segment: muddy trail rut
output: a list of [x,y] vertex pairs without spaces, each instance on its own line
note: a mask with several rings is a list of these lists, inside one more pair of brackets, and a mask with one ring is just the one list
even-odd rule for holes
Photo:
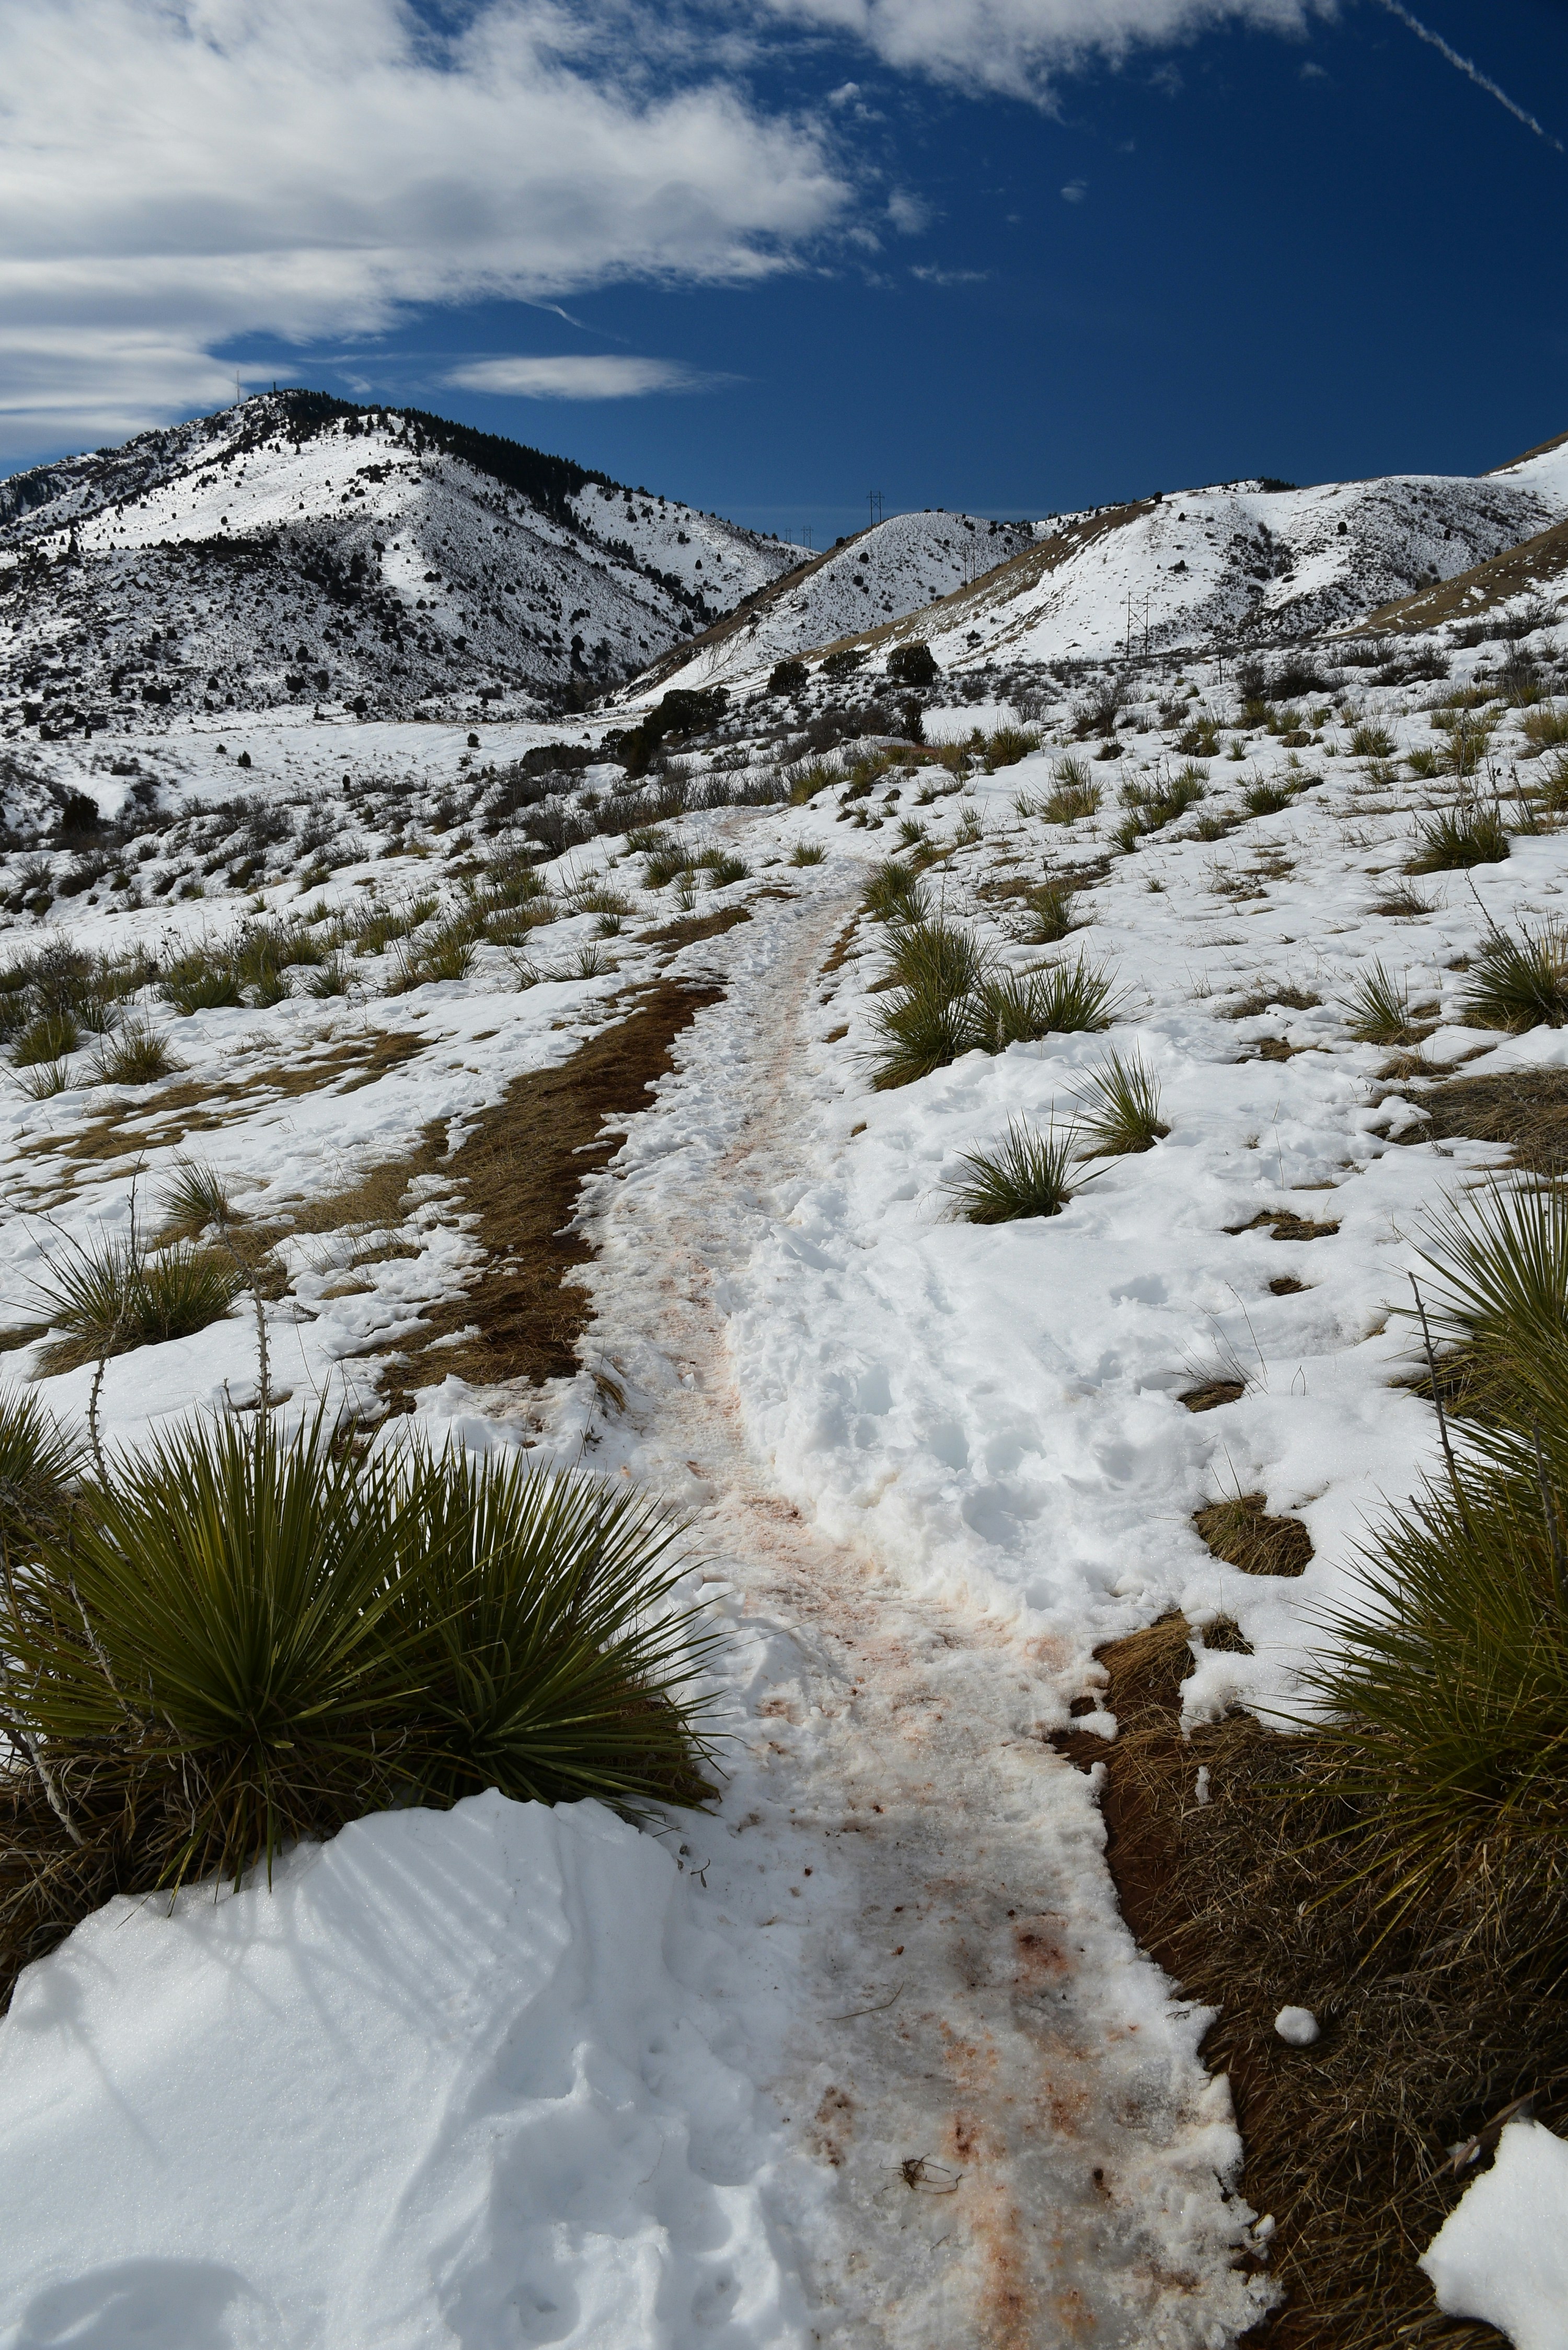
[[1091,1783],[1049,1746],[1047,1677],[1064,1659],[979,1608],[919,1595],[900,1583],[898,1563],[827,1540],[779,1490],[748,1445],[726,1341],[727,1291],[768,1220],[786,1213],[815,1124],[812,1010],[851,901],[821,894],[784,903],[708,952],[724,987],[672,1044],[674,1066],[610,1168],[586,1183],[580,1224],[594,1254],[576,1273],[595,1302],[583,1360],[613,1375],[639,1472],[661,1483],[695,1515],[695,1541],[742,1593],[745,1616],[779,1629],[736,1744],[701,1882],[719,1922],[787,1939],[795,2022],[787,2053],[767,2085],[794,2134],[832,2176],[827,2227],[796,2250],[821,2339],[907,2350],[1032,2350],[1059,2345],[1225,2344],[1259,2314],[1258,2288],[1236,2263],[1247,2214],[1220,2186],[1236,2154],[1227,2091],[1196,2060],[1201,2021],[1176,2007],[1117,1917]]

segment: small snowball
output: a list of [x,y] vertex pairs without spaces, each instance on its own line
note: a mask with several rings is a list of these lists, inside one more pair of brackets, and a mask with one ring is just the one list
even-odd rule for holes
[[1210,1797],[1210,1772],[1208,1766],[1200,1766],[1197,1773],[1195,1786],[1195,1801],[1201,1805],[1209,1804]]
[[1310,2011],[1299,2006],[1286,2006],[1280,2011],[1274,2021],[1274,2030],[1279,2037],[1292,2046],[1304,2047],[1313,2044],[1320,2037],[1320,2027],[1315,2017]]

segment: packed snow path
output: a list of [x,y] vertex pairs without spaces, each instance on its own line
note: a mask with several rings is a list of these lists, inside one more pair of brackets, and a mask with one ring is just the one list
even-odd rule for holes
[[1205,2018],[1178,2009],[1117,1918],[1089,1783],[1046,1743],[1044,1672],[1065,1659],[992,1613],[912,1594],[890,1559],[823,1536],[780,1492],[747,1440],[726,1338],[728,1271],[741,1267],[799,1189],[812,1125],[807,1029],[824,960],[853,901],[824,895],[769,910],[722,942],[729,990],[678,1046],[679,1069],[596,1191],[595,1350],[629,1393],[629,1427],[603,1437],[600,1457],[632,1439],[627,1463],[697,1508],[696,1541],[741,1589],[745,1620],[776,1627],[759,1673],[748,1738],[723,1757],[732,1777],[721,1812],[692,1855],[718,1922],[772,1936],[794,2017],[784,2064],[768,2085],[812,2153],[838,2174],[828,2229],[800,2252],[819,2335],[902,2349],[1222,2342],[1259,2314],[1258,2290],[1231,2266],[1250,2215],[1220,2189],[1239,2154],[1224,2084],[1209,2081],[1195,2055]]

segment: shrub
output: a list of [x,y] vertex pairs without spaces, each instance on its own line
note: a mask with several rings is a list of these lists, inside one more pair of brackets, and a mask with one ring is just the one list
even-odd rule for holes
[[1144,1153],[1170,1131],[1160,1117],[1160,1090],[1155,1075],[1137,1054],[1127,1059],[1114,1051],[1099,1067],[1086,1073],[1077,1101],[1083,1113],[1081,1156],[1104,1157]]
[[904,687],[916,689],[929,688],[936,683],[940,671],[927,642],[916,639],[897,645],[889,654],[887,665],[888,674],[892,681]]
[[52,1326],[67,1335],[48,1348],[45,1367],[50,1375],[139,1347],[193,1335],[227,1313],[243,1283],[240,1270],[226,1257],[181,1243],[149,1253],[132,1225],[122,1234],[101,1232],[87,1242],[65,1240],[33,1289]]
[[1103,797],[1099,785],[1093,780],[1084,761],[1069,756],[1059,761],[1054,770],[1054,788],[1042,805],[1040,813],[1050,822],[1066,824],[1097,814]]
[[721,855],[710,861],[705,858],[700,860],[709,870],[711,886],[714,889],[721,889],[750,878],[750,868],[743,860],[732,855]]
[[878,1002],[874,1015],[876,1034],[873,1082],[878,1090],[891,1089],[918,1080],[976,1048],[982,1039],[971,993],[982,974],[985,963],[971,936],[940,922],[920,921],[894,935],[893,969],[898,986]]
[[1487,727],[1461,712],[1446,730],[1446,741],[1438,755],[1438,770],[1462,779],[1473,775],[1484,760],[1490,738]]
[[1461,1015],[1469,1024],[1520,1033],[1539,1025],[1555,1027],[1568,1024],[1568,931],[1560,924],[1548,924],[1535,934],[1523,928],[1518,937],[1494,931],[1485,939],[1469,975],[1460,1002]]
[[349,968],[343,957],[330,953],[307,983],[306,993],[313,998],[322,1000],[344,996],[349,993],[351,983]]
[[843,780],[839,771],[817,760],[803,767],[786,768],[783,775],[791,806],[805,805],[820,792]]
[[1430,1327],[1438,1340],[1463,1350],[1467,1386],[1494,1416],[1501,1408],[1519,1420],[1533,1417],[1528,1399],[1544,1381],[1550,1386],[1568,1361],[1568,1199],[1549,1184],[1513,1188],[1493,1183],[1428,1218],[1420,1231],[1420,1253],[1428,1270],[1426,1302]]
[[1412,873],[1469,868],[1480,864],[1505,860],[1510,853],[1510,837],[1499,806],[1465,798],[1417,823],[1416,851],[1405,868]]
[[101,1044],[95,1056],[95,1074],[100,1082],[134,1087],[156,1082],[175,1073],[181,1066],[169,1051],[167,1040],[146,1017],[128,1020],[116,1035]]
[[1395,753],[1395,743],[1385,728],[1376,723],[1362,723],[1354,728],[1351,740],[1352,755],[1367,759],[1385,760],[1391,758]]
[[818,865],[826,861],[826,849],[819,844],[800,842],[795,844],[791,852],[789,862],[793,867],[799,868]]
[[1345,1001],[1350,1035],[1360,1041],[1386,1047],[1413,1043],[1418,1032],[1413,1025],[1406,983],[1377,960],[1356,976]]
[[1568,806],[1568,749],[1557,754],[1544,764],[1539,773],[1538,787],[1542,803],[1547,811],[1554,815],[1561,815]]
[[795,658],[785,658],[775,664],[769,677],[768,691],[773,695],[792,694],[803,689],[807,682],[808,673],[805,663]]
[[650,890],[661,889],[670,882],[691,870],[692,860],[691,852],[686,845],[666,839],[649,854],[642,879],[642,886]]
[[1010,1119],[1003,1142],[994,1150],[963,1154],[961,1163],[967,1172],[946,1187],[953,1195],[955,1212],[965,1222],[987,1224],[1058,1215],[1074,1197],[1071,1176],[1074,1149],[1071,1131],[1058,1137],[1053,1126],[1043,1134],[1020,1119]]
[[623,1812],[704,1796],[689,1617],[673,1607],[675,1527],[644,1500],[579,1475],[551,1476],[512,1461],[474,1465],[457,1453],[357,1456],[317,1422],[286,1437],[269,1424],[188,1424],[88,1485],[67,1538],[45,1536],[29,1575],[15,1578],[3,1605],[7,1711],[26,1727],[87,1836],[133,1887],[169,1886],[213,1873],[234,1881],[298,1837],[324,1835],[373,1808],[409,1803],[447,1803],[490,1785],[518,1801],[597,1798]]

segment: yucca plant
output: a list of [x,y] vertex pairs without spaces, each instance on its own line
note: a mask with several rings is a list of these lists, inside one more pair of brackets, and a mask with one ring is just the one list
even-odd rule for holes
[[120,1846],[132,1883],[170,1885],[214,1872],[234,1881],[301,1835],[322,1835],[371,1809],[413,1801],[444,1803],[490,1785],[518,1800],[565,1801],[590,1794],[631,1814],[657,1801],[702,1799],[701,1708],[690,1693],[702,1643],[676,1601],[678,1530],[642,1497],[581,1477],[448,1453],[354,1454],[320,1419],[287,1435],[269,1422],[188,1423],[85,1484],[67,1526],[39,1540],[36,1565],[0,1596],[5,1712],[26,1731],[80,1835]]
[[339,953],[333,952],[328,954],[306,984],[306,993],[313,998],[323,1000],[344,996],[350,992],[351,975],[348,964]]
[[50,1375],[141,1347],[193,1335],[227,1313],[243,1283],[240,1270],[223,1255],[182,1243],[149,1253],[132,1223],[123,1232],[100,1231],[84,1242],[66,1237],[49,1259],[47,1271],[32,1286],[52,1328],[67,1334],[46,1351],[45,1368]]
[[977,1039],[987,1052],[1002,1053],[1012,1044],[1036,1041],[1050,1032],[1051,1023],[1047,1015],[1040,977],[1037,973],[991,972],[980,981],[973,996]]
[[181,1065],[170,1052],[167,1038],[154,1028],[150,1019],[134,1016],[125,1022],[117,1034],[99,1045],[94,1063],[95,1074],[99,1082],[130,1086],[151,1084],[177,1072]]
[[1243,804],[1250,816],[1258,816],[1280,812],[1289,806],[1294,795],[1294,787],[1287,781],[1273,779],[1255,782],[1243,791]]
[[721,855],[711,858],[704,858],[699,861],[707,868],[711,887],[717,890],[750,878],[750,868],[742,859],[732,855]]
[[36,1396],[14,1392],[0,1393],[0,1548],[12,1562],[26,1552],[43,1528],[57,1523],[67,1508],[70,1488],[82,1464],[80,1446],[66,1436]]
[[1148,1150],[1171,1129],[1160,1116],[1160,1090],[1157,1077],[1137,1052],[1127,1057],[1113,1051],[1098,1067],[1085,1073],[1082,1088],[1076,1097],[1081,1115],[1079,1155],[1087,1158],[1136,1154]]
[[1497,1183],[1474,1191],[1459,1205],[1434,1212],[1420,1227],[1419,1252],[1426,1269],[1419,1306],[1399,1306],[1398,1313],[1419,1323],[1422,1305],[1433,1338],[1460,1350],[1461,1402],[1495,1419],[1501,1411],[1522,1422],[1540,1408],[1525,1400],[1563,1378],[1568,1360],[1568,1197],[1555,1185],[1532,1184],[1516,1187]]
[[213,1225],[226,1226],[235,1222],[235,1211],[228,1184],[219,1172],[203,1162],[177,1158],[158,1195],[165,1220],[163,1229],[165,1235],[179,1233],[193,1235]]
[[1024,939],[1029,944],[1056,943],[1075,928],[1072,912],[1075,885],[1065,879],[1050,879],[1031,890],[1026,899]]
[[27,1097],[36,1100],[44,1100],[74,1089],[79,1082],[69,1059],[32,1064],[16,1073],[15,1081],[19,1090]]
[[953,1197],[955,1213],[963,1221],[985,1224],[1058,1215],[1074,1197],[1073,1162],[1076,1154],[1072,1130],[1058,1135],[1054,1125],[1043,1132],[1020,1118],[1011,1118],[1003,1140],[992,1150],[962,1154],[961,1164],[966,1172],[946,1186]]
[[1040,748],[1041,737],[1037,729],[1003,725],[985,738],[983,754],[991,768],[999,768],[1016,764]]
[[1035,1003],[1042,1024],[1039,1034],[1096,1033],[1110,1026],[1120,1003],[1110,970],[1105,965],[1093,965],[1082,955],[1074,962],[1058,962],[1035,977]]
[[990,968],[989,960],[973,933],[944,920],[923,918],[890,926],[887,940],[889,976],[904,987],[926,987],[954,1000],[974,989]]
[[1568,1024],[1568,928],[1550,922],[1535,933],[1522,928],[1518,937],[1494,930],[1484,941],[1470,969],[1459,1003],[1460,1016],[1469,1024],[1522,1033],[1540,1024],[1553,1027]]
[[929,911],[927,898],[913,869],[893,858],[874,867],[863,892],[862,904],[867,913],[876,920],[909,925],[925,921]]
[[203,1010],[237,1007],[244,1002],[240,978],[232,962],[199,949],[186,951],[171,962],[161,983],[161,992],[175,1011],[184,1017]]
[[1072,755],[1060,759],[1054,771],[1054,787],[1041,806],[1040,814],[1048,821],[1066,825],[1097,814],[1103,798],[1099,785],[1093,779],[1085,761]]
[[1568,744],[1568,706],[1560,708],[1555,703],[1543,703],[1527,711],[1522,722],[1522,731],[1527,741],[1540,750]]
[[819,865],[826,860],[826,850],[819,843],[797,842],[791,852],[789,862],[793,867],[799,868]]
[[1382,725],[1375,723],[1360,723],[1353,730],[1350,747],[1353,756],[1379,761],[1388,760],[1394,756],[1396,745],[1393,739]]
[[59,1061],[78,1048],[81,1035],[76,1016],[68,1010],[46,1012],[34,1018],[14,1036],[10,1048],[13,1064],[19,1068]]
[[968,991],[953,995],[929,979],[902,988],[878,1002],[874,1014],[873,1085],[879,1090],[890,1090],[919,1080],[982,1045],[983,1035]]
[[1386,1047],[1413,1043],[1419,1033],[1413,1023],[1406,980],[1388,970],[1379,959],[1355,976],[1344,1002],[1350,1035],[1360,1041]]
[[1484,863],[1503,861],[1510,855],[1510,837],[1499,806],[1467,797],[1417,823],[1415,852],[1405,868],[1411,873],[1464,869]]
[[1308,1677],[1328,1715],[1317,1731],[1320,1782],[1350,1809],[1347,1828],[1390,1928],[1409,1915],[1447,1916],[1456,1939],[1480,1939],[1517,1964],[1539,1961],[1561,1978],[1568,1902],[1568,1602],[1563,1577],[1563,1488],[1532,1462],[1513,1469],[1469,1464],[1452,1484],[1436,1484],[1377,1529],[1363,1561],[1361,1598],[1325,1623],[1332,1650]]

